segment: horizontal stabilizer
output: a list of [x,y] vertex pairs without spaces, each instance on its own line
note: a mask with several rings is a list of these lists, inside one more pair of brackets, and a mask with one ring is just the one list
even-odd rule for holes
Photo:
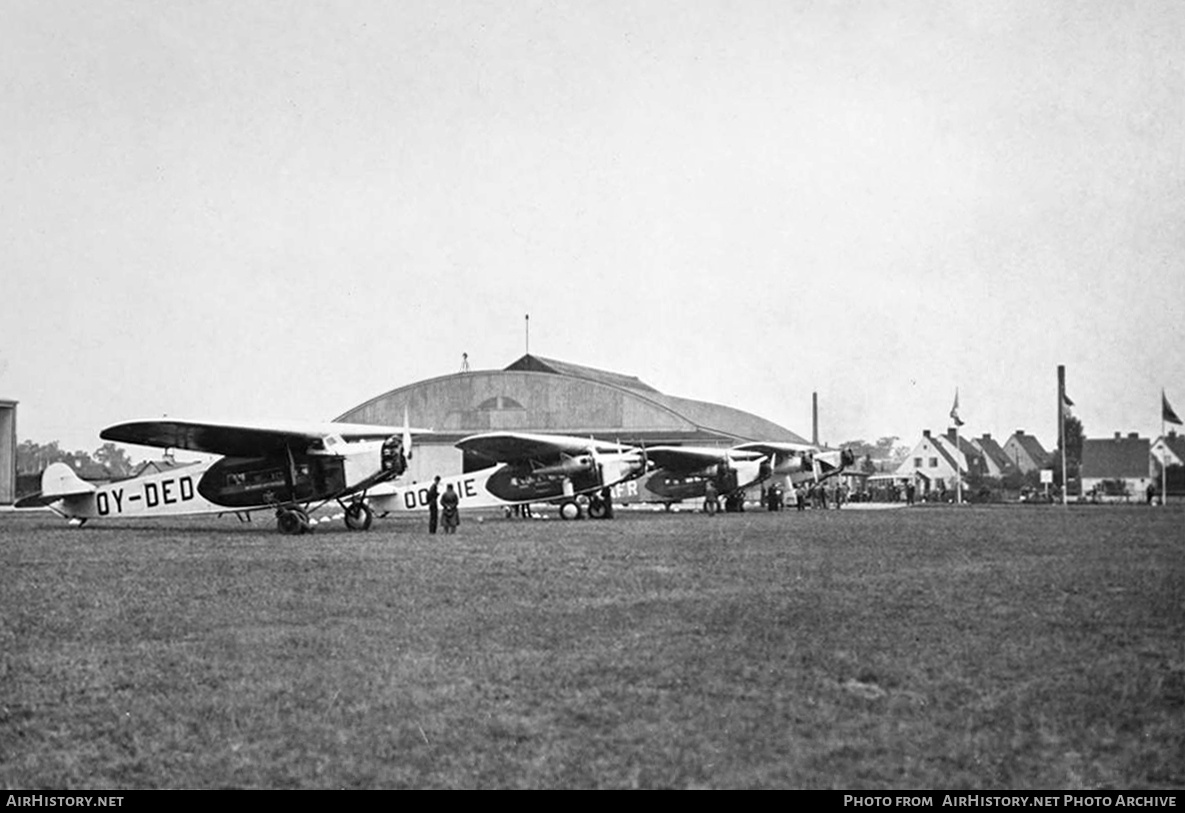
[[60,462],[56,462],[49,465],[41,476],[41,493],[18,500],[15,507],[19,508],[44,506],[68,497],[83,495],[96,491],[95,485],[82,480],[68,464]]

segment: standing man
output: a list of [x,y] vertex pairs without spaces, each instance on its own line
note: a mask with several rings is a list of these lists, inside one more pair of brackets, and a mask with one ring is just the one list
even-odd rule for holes
[[459,498],[451,483],[447,485],[446,490],[440,498],[442,508],[444,533],[447,535],[456,533],[456,528],[459,523],[459,509],[458,511]]
[[713,516],[717,513],[719,506],[717,501],[718,495],[717,488],[712,480],[708,480],[705,484],[704,493],[704,510],[709,516]]
[[439,497],[439,491],[438,487],[441,477],[437,475],[428,490],[429,528],[429,534],[435,534],[437,530],[439,513],[438,501]]

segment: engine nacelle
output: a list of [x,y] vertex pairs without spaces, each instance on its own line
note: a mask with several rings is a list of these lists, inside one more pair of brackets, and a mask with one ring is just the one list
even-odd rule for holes
[[591,455],[561,455],[561,462],[535,469],[533,473],[539,475],[571,475],[595,471],[595,462]]

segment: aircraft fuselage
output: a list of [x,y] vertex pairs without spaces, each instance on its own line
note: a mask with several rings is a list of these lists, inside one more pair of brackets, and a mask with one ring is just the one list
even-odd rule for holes
[[50,509],[71,519],[161,516],[249,511],[263,508],[302,505],[338,498],[401,473],[406,462],[391,457],[381,444],[360,442],[341,454],[290,454],[253,457],[224,457],[210,463],[200,463],[134,478],[95,486],[93,491],[67,496],[49,504]]

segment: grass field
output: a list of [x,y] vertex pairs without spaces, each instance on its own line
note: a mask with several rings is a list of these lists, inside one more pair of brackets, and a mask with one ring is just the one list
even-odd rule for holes
[[427,536],[420,521],[380,519],[369,533],[351,534],[335,525],[304,537],[280,537],[268,524],[206,519],[68,529],[52,515],[0,515],[0,786],[5,788],[722,787],[910,789],[921,788],[1185,788],[1185,513],[1179,508],[1042,506],[721,515],[623,514],[614,522],[464,520],[457,536]]

